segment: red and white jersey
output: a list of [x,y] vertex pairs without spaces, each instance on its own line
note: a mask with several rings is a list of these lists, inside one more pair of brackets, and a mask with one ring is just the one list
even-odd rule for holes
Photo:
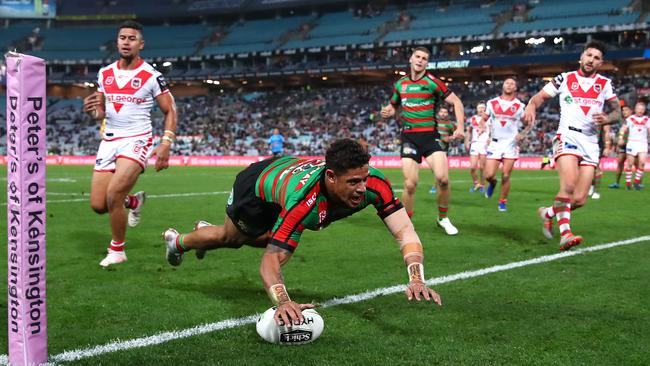
[[583,133],[592,142],[597,142],[598,127],[593,120],[593,113],[602,113],[605,102],[615,99],[616,95],[613,90],[611,80],[599,74],[594,74],[590,77],[584,77],[580,71],[573,71],[558,75],[542,89],[552,97],[559,95],[560,107],[561,107],[560,122],[558,129],[558,134],[566,133],[570,130]]
[[98,75],[98,91],[105,95],[106,127],[104,134],[104,140],[110,140],[120,137],[139,135],[152,132],[152,124],[150,114],[155,99],[158,95],[169,92],[163,75],[142,59],[134,70],[123,70],[119,68],[119,60],[100,69]]
[[520,100],[516,98],[510,101],[504,100],[499,96],[488,101],[487,104],[486,112],[489,116],[488,122],[490,126],[491,138],[499,140],[507,140],[514,139],[519,132],[519,128],[524,114],[525,105]]
[[481,116],[477,115],[473,115],[469,120],[470,124],[472,128],[471,137],[471,143],[483,143],[487,142],[489,135],[487,131],[488,125],[485,126],[486,130],[479,134],[480,128]]
[[639,117],[634,114],[626,119],[626,125],[628,129],[629,133],[628,142],[635,142],[644,144],[648,144],[648,132],[650,129],[650,118],[647,116],[643,116]]

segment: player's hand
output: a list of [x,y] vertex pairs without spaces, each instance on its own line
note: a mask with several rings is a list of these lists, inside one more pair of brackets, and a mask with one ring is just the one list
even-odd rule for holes
[[516,140],[516,142],[521,142],[525,137],[522,133],[518,133],[515,138]]
[[170,144],[160,143],[153,153],[157,158],[155,163],[155,167],[156,171],[159,171],[168,168],[169,166]]
[[536,118],[536,112],[535,108],[530,105],[528,105],[525,109],[523,118],[524,122],[525,122],[530,125],[531,124],[535,122]]
[[452,134],[452,139],[460,139],[464,138],[464,131],[462,127],[460,128],[456,128],[454,131],[453,136]]
[[426,301],[432,301],[439,305],[442,305],[440,295],[433,290],[427,287],[424,282],[417,280],[419,281],[410,281],[406,289],[406,295],[408,300],[411,301],[414,297],[417,301],[421,301],[423,297]]
[[609,117],[607,113],[601,112],[596,112],[598,113],[593,113],[592,116],[594,122],[599,125],[604,125],[609,123]]
[[382,118],[389,118],[395,115],[395,108],[390,104],[389,104],[382,108],[380,113]]
[[605,147],[603,150],[603,156],[608,157],[609,157],[611,152],[611,148],[609,147]]
[[288,301],[278,306],[275,312],[274,317],[276,324],[281,325],[283,322],[287,327],[291,327],[292,323],[292,319],[295,320],[304,321],[304,317],[301,311],[307,309],[312,309],[317,306],[313,304],[299,304],[293,301]]
[[99,111],[98,109],[102,107],[102,94],[99,92],[95,92],[83,99],[83,112],[90,114],[93,118],[99,118]]

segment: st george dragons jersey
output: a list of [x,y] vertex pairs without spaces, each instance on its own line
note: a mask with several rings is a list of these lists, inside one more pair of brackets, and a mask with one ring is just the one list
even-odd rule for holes
[[509,101],[502,99],[500,96],[489,100],[486,104],[486,112],[489,117],[488,122],[491,129],[491,138],[499,140],[510,140],[515,138],[519,131],[524,112],[524,105],[519,99],[515,98],[513,100]]
[[483,143],[487,142],[489,136],[487,132],[487,125],[486,130],[479,134],[480,128],[481,116],[477,115],[473,115],[469,120],[469,124],[470,123],[472,127],[471,138],[471,143]]
[[361,202],[356,208],[333,206],[326,192],[324,179],[325,167],[325,161],[318,159],[304,159],[288,156],[279,158],[269,165],[259,176],[256,182],[256,195],[264,201],[278,204],[282,208],[276,223],[273,228],[269,243],[293,252],[298,245],[302,233],[305,229],[314,230],[319,230],[336,221],[358,212],[369,205],[373,205],[376,209],[379,216],[383,219],[403,207],[399,200],[395,196],[390,183],[379,170],[369,167],[369,176],[366,182],[366,190]]
[[145,134],[152,131],[150,112],[154,104],[154,100],[158,95],[169,92],[167,85],[161,73],[160,73],[142,59],[134,70],[123,70],[119,68],[119,60],[99,70],[98,77],[98,91],[105,95],[106,127],[104,133],[104,139],[111,140],[115,138]]
[[628,129],[628,142],[632,142],[646,144],[648,143],[648,132],[650,128],[650,118],[647,116],[643,116],[639,117],[635,115],[626,118],[626,125]]
[[560,122],[558,130],[558,134],[566,133],[571,130],[582,133],[587,136],[590,142],[597,142],[598,127],[593,120],[593,114],[602,112],[606,101],[612,100],[616,98],[612,85],[611,80],[599,74],[594,74],[589,77],[584,77],[580,71],[573,71],[558,75],[549,83],[545,86],[543,90],[552,97],[559,95],[560,107],[561,107]]

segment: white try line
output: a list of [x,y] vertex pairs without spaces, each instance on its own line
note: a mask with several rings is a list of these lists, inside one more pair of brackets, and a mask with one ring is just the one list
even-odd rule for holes
[[[117,341],[84,349],[70,350],[50,357],[50,363],[70,362],[86,358],[98,356],[103,354],[156,345],[174,340],[187,338],[216,331],[230,329],[255,323],[261,313],[245,317],[228,319],[213,323],[205,324],[182,330],[164,332],[146,337],[123,341]],[[469,271],[428,279],[426,282],[428,286],[443,284],[465,279],[483,276],[489,274],[552,261],[572,256],[646,241],[650,241],[650,235],[614,242],[587,247],[580,249],[543,256],[527,260],[489,267],[477,270]],[[369,300],[381,296],[391,295],[405,291],[405,285],[395,285],[344,297],[331,299],[321,304],[321,308],[325,308]],[[7,365],[7,355],[0,355],[0,363]]]

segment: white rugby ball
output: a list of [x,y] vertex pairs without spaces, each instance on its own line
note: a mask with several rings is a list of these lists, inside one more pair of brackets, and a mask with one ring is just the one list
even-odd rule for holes
[[256,328],[258,334],[265,340],[273,344],[290,345],[299,345],[309,343],[319,338],[323,331],[324,327],[324,321],[318,312],[313,309],[306,309],[302,311],[304,321],[294,321],[290,329],[285,325],[277,325],[274,318],[276,307],[272,307],[264,312],[257,321]]

